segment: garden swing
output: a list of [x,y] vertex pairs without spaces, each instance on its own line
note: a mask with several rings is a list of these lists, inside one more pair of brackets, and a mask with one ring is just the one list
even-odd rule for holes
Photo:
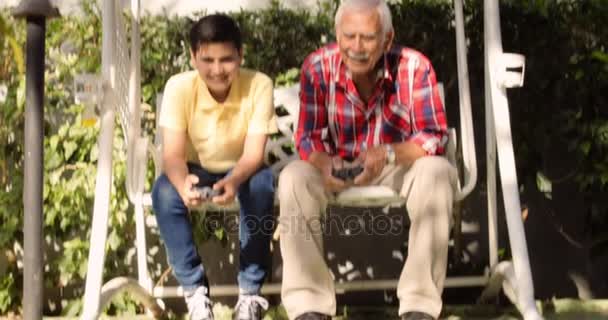
[[[142,135],[141,125],[139,0],[130,0],[131,37],[126,34],[124,11],[119,0],[104,0],[102,12],[102,76],[80,75],[75,78],[76,97],[82,103],[100,106],[100,117],[99,155],[83,312],[81,318],[86,320],[95,319],[115,294],[126,289],[156,317],[163,312],[162,298],[180,296],[184,291],[179,287],[154,287],[147,265],[146,226],[155,224],[153,216],[146,217],[145,210],[151,206],[150,196],[144,188],[148,155],[155,161],[157,175],[160,169],[160,141],[158,132],[154,141]],[[502,52],[498,0],[484,0],[485,92],[489,262],[486,272],[480,275],[446,278],[445,287],[488,286],[487,292],[497,293],[501,286],[526,320],[541,319],[534,300],[534,291],[521,213],[510,125],[506,89],[523,86],[524,56]],[[112,174],[112,140],[116,113],[119,118],[127,150],[127,193],[135,209],[138,280],[126,277],[115,278],[103,284],[102,277],[105,259]],[[456,199],[461,201],[474,189],[477,178],[477,167],[473,132],[464,28],[463,0],[454,0],[457,51],[460,125],[460,139],[463,165],[461,174],[463,178]],[[275,174],[298,155],[285,152],[284,146],[293,143],[293,128],[296,121],[299,105],[297,87],[275,88],[275,106],[282,106],[289,112],[278,118],[278,124],[282,137],[269,141],[266,150],[266,161],[273,157],[276,161],[271,165]],[[347,190],[337,198],[338,202],[365,205],[389,205],[394,201],[400,201],[391,190],[366,187]],[[512,260],[499,262],[498,252],[496,164],[497,160],[512,256]],[[397,280],[355,280],[336,284],[337,291],[396,289]],[[238,295],[237,285],[219,285],[209,288],[212,295]],[[450,128],[450,143],[447,157],[453,162],[456,156],[456,130]],[[263,288],[262,294],[280,294],[280,283],[267,283]]]

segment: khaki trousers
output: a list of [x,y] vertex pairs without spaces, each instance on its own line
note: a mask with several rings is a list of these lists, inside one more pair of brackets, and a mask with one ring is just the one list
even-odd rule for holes
[[[398,283],[397,294],[400,301],[399,314],[411,311],[425,312],[438,319],[442,306],[441,296],[446,275],[449,233],[452,223],[452,214],[453,199],[457,182],[457,171],[444,157],[430,156],[418,159],[410,168],[402,166],[386,166],[380,176],[371,184],[389,186],[406,199],[406,206],[410,221],[408,255]],[[279,179],[280,223],[280,244],[283,262],[282,301],[291,320],[306,312],[317,312],[329,315],[335,315],[336,305],[334,282],[324,258],[323,238],[320,226],[321,216],[324,213],[331,195],[324,190],[321,173],[307,161],[298,160],[291,163],[283,169]]]

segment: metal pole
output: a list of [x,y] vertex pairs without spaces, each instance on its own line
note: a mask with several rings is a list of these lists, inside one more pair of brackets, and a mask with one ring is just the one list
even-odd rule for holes
[[42,219],[42,193],[43,179],[42,174],[43,152],[43,102],[44,80],[44,49],[45,17],[29,17],[27,28],[26,101],[25,118],[25,177],[23,194],[24,206],[24,232],[26,236],[24,240],[24,299],[23,303],[25,319],[37,319],[42,313],[43,284]]
[[43,150],[44,57],[45,41],[45,27],[46,17],[58,13],[51,8],[49,1],[23,1],[13,14],[18,17],[25,17],[27,21],[26,82],[25,136],[24,183],[23,197],[24,205],[24,267],[23,300],[24,320],[42,319],[43,292],[43,232],[42,228]]
[[[534,297],[534,290],[525,235],[525,231],[521,217],[521,209],[510,122],[508,99],[506,93],[507,84],[504,80],[503,75],[507,67],[501,39],[499,0],[484,0],[484,42],[486,47],[487,63],[487,79],[490,92],[495,137],[498,154],[498,164],[509,239],[511,249],[514,273],[513,283],[509,283],[516,293],[517,297],[516,305],[525,320],[537,320],[542,319],[537,309]],[[506,280],[510,282],[513,277],[506,276]]]
[[105,260],[105,246],[107,239],[112,179],[112,160],[113,136],[115,120],[115,107],[117,98],[115,93],[116,85],[116,25],[115,21],[116,15],[116,0],[104,0],[102,7],[102,73],[104,92],[102,102],[102,113],[100,119],[100,132],[98,140],[99,154],[95,187],[95,194],[90,241],[89,257],[88,261],[84,299],[84,305],[81,319],[86,320],[98,319],[100,310],[100,296],[102,292],[103,278],[103,271]]
[[457,51],[458,85],[459,93],[459,104],[462,153],[463,157],[464,177],[464,182],[460,191],[455,198],[462,201],[474,188],[477,180],[477,165],[474,136],[470,91],[466,41],[464,16],[463,11],[463,0],[454,0],[456,45]]

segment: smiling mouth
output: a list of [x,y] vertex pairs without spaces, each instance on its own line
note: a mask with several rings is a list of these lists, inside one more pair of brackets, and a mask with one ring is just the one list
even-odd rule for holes
[[210,80],[210,81],[218,83],[224,83],[228,81],[228,77],[213,77],[208,79]]
[[347,57],[353,61],[363,63],[368,61],[369,57],[369,55],[365,53],[359,53],[347,52]]
[[355,63],[362,64],[363,64],[367,63],[367,59],[356,59],[350,58],[351,61]]

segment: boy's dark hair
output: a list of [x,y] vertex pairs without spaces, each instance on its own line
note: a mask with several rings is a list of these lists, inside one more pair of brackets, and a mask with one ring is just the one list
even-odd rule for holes
[[204,17],[195,22],[190,31],[189,37],[192,51],[196,53],[201,44],[224,42],[231,42],[239,52],[241,50],[242,46],[241,32],[235,21],[227,15],[219,14],[213,14]]

